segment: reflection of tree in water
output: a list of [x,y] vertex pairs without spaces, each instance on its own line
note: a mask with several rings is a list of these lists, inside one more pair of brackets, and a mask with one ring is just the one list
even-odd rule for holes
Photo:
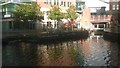
[[72,65],[77,66],[82,66],[84,64],[84,60],[83,55],[81,52],[82,52],[81,48],[78,43],[79,42],[72,42],[70,43],[71,45],[69,51],[70,56],[74,62],[74,64]]
[[45,45],[38,45],[37,54],[37,66],[45,66],[49,64],[49,60],[47,52],[47,46]]
[[32,47],[32,45],[24,43],[23,43],[16,42],[12,43],[4,47],[2,48],[4,48],[3,51],[3,65],[8,66],[32,66],[37,64],[35,62],[36,58],[35,60],[36,56],[36,46]]
[[36,44],[32,44],[28,43],[30,44],[26,43],[21,44],[22,48],[21,46],[22,51],[21,54],[22,52],[23,64],[23,65],[28,66],[34,66],[38,63],[36,62],[37,60],[37,48]]
[[55,66],[55,62],[57,62],[62,53],[62,49],[60,44],[55,45],[57,44],[53,44],[51,49],[51,44],[47,51],[50,59],[53,63]]
[[[16,43],[13,44],[13,43],[9,43],[10,46],[7,45],[2,47],[2,64],[3,66],[13,66],[13,65],[19,65],[20,62],[18,62],[20,60],[17,58],[21,56],[21,53],[19,52],[20,51],[20,46],[17,47],[16,49]],[[20,54],[17,55],[17,53],[20,53]],[[17,64],[16,62],[18,62]],[[15,56],[18,56],[18,57]],[[19,45],[19,44],[18,44]],[[20,58],[21,59],[21,58]]]

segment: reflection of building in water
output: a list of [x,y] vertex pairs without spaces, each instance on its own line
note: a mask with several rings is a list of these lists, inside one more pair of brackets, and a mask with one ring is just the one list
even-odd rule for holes
[[89,37],[91,38],[89,39],[94,39],[98,40],[104,36],[98,35],[93,35]]
[[71,57],[69,57],[68,53],[66,52],[68,52],[66,47],[64,46],[61,47],[62,43],[61,45],[57,45],[53,44],[51,45],[50,46],[49,44],[48,49],[46,45],[40,47],[39,45],[38,50],[38,66],[68,66],[72,64]]
[[91,17],[90,13],[90,9],[89,8],[85,8],[83,11],[83,13],[81,18],[81,22],[80,25],[81,23],[80,27],[87,29],[88,29],[92,28],[92,24],[90,22]]
[[[57,64],[61,66],[70,66],[74,63],[71,59],[71,58],[68,53],[69,52],[69,48],[68,47],[70,46],[66,46],[66,43],[63,43],[62,48],[61,55],[59,59],[58,58],[58,63]],[[68,43],[68,45],[69,45],[69,44]]]
[[70,66],[79,65],[83,65],[83,62],[84,64],[82,53],[81,55],[82,50],[80,46],[78,46],[79,44],[78,43],[80,42],[70,42],[66,43],[61,43],[63,44],[60,43],[56,45],[54,44],[50,45],[47,47],[46,45],[42,46],[38,46],[38,52],[37,50],[38,55],[38,59],[37,64],[39,66]]
[[37,64],[37,66],[48,66],[51,62],[49,56],[47,52],[47,46],[43,45],[45,46],[42,46],[38,45],[37,53],[38,55],[37,61],[38,59]]
[[[110,65],[115,66],[119,66],[120,64],[120,58],[119,60],[120,56],[119,54],[120,52],[119,50],[120,46],[116,43],[117,44],[109,43],[110,46],[108,52],[106,52],[110,55],[107,57],[110,57],[110,60],[108,62]],[[114,45],[115,45],[115,46],[114,47]]]
[[86,57],[90,54],[90,50],[89,41],[81,41],[82,43],[82,49],[85,57]]

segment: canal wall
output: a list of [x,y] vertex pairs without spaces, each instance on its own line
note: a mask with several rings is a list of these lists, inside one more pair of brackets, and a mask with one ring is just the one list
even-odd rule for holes
[[32,34],[28,35],[19,35],[9,36],[2,38],[2,43],[4,44],[8,44],[8,42],[15,41],[23,41],[27,42],[40,43],[54,43],[60,41],[58,42],[67,41],[74,40],[83,39],[87,39],[89,35],[88,31],[73,31],[71,32],[67,32],[53,33],[45,33],[41,35],[36,34],[30,35]]
[[120,44],[120,33],[116,33],[112,32],[104,31],[103,36],[104,39],[109,41],[116,42]]

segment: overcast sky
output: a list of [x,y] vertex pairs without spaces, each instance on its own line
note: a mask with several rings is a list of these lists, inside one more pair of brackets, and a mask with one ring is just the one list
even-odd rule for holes
[[[100,7],[105,6],[107,11],[108,9],[109,11],[109,4],[104,3],[98,0],[85,0],[86,6],[89,7]],[[108,0],[104,0],[108,2],[110,1]]]

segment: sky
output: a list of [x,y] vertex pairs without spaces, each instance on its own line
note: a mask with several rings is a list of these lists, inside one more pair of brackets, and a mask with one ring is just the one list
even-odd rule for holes
[[[107,11],[108,9],[109,11],[109,4],[104,3],[98,0],[85,0],[86,6],[89,7],[100,7],[105,6]],[[103,1],[109,2],[109,0],[105,0]]]

